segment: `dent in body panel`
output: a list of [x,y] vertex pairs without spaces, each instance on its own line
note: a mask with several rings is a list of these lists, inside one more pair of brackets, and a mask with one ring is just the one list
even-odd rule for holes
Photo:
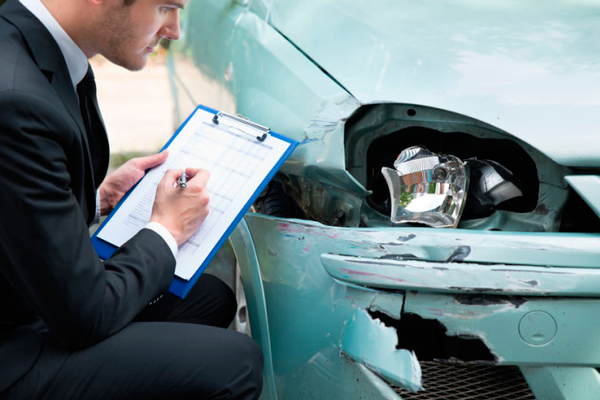
[[316,110],[310,119],[309,124],[305,130],[305,140],[321,140],[330,133],[337,130],[344,125],[348,117],[362,105],[353,97],[343,93],[323,101],[320,108]]
[[358,226],[360,221],[360,211],[362,207],[362,200],[367,194],[366,189],[360,184],[344,168],[345,157],[343,139],[346,120],[360,107],[360,103],[345,92],[338,93],[324,98],[311,114],[303,130],[303,137],[299,139],[300,143],[291,157],[289,162],[284,165],[281,171],[286,177],[286,191],[304,212],[306,218],[318,221],[335,226]]

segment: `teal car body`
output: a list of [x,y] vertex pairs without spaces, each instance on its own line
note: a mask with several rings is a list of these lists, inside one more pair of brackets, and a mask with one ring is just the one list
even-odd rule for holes
[[[180,122],[204,98],[199,76],[208,77],[215,92],[209,107],[240,114],[300,142],[267,191],[230,237],[247,302],[248,330],[261,345],[265,356],[263,399],[406,399],[449,398],[453,390],[464,398],[549,399],[597,399],[600,393],[600,191],[600,5],[594,1],[461,1],[343,0],[206,0],[190,2],[183,16],[182,40],[171,45],[169,65],[176,115]],[[405,148],[416,145],[465,158],[492,159],[509,169],[523,185],[521,198],[483,217],[463,217],[456,229],[441,229],[389,222],[389,191],[380,173]]]

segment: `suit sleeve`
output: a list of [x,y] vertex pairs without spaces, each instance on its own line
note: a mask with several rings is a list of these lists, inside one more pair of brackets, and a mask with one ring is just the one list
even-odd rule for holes
[[124,327],[158,294],[168,289],[174,273],[175,261],[166,243],[156,232],[144,229],[123,246],[108,260],[102,262],[91,245],[87,225],[72,189],[72,169],[85,167],[72,164],[82,158],[82,142],[75,124],[65,112],[52,104],[32,95],[15,92],[0,93],[0,260],[0,271],[24,300],[43,320],[51,332],[66,346],[74,348],[85,347],[102,340]]

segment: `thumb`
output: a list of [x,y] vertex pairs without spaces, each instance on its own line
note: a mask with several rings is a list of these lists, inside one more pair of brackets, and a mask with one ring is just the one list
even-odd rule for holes
[[168,150],[161,151],[162,152],[148,156],[137,158],[137,164],[140,169],[145,170],[152,168],[163,163],[167,158],[168,154]]

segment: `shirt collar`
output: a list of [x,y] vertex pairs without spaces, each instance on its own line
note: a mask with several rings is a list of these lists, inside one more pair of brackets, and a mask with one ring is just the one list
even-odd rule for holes
[[21,4],[37,17],[50,33],[58,45],[65,59],[69,74],[74,87],[81,81],[87,72],[88,66],[87,58],[83,52],[68,35],[40,0],[20,0]]

